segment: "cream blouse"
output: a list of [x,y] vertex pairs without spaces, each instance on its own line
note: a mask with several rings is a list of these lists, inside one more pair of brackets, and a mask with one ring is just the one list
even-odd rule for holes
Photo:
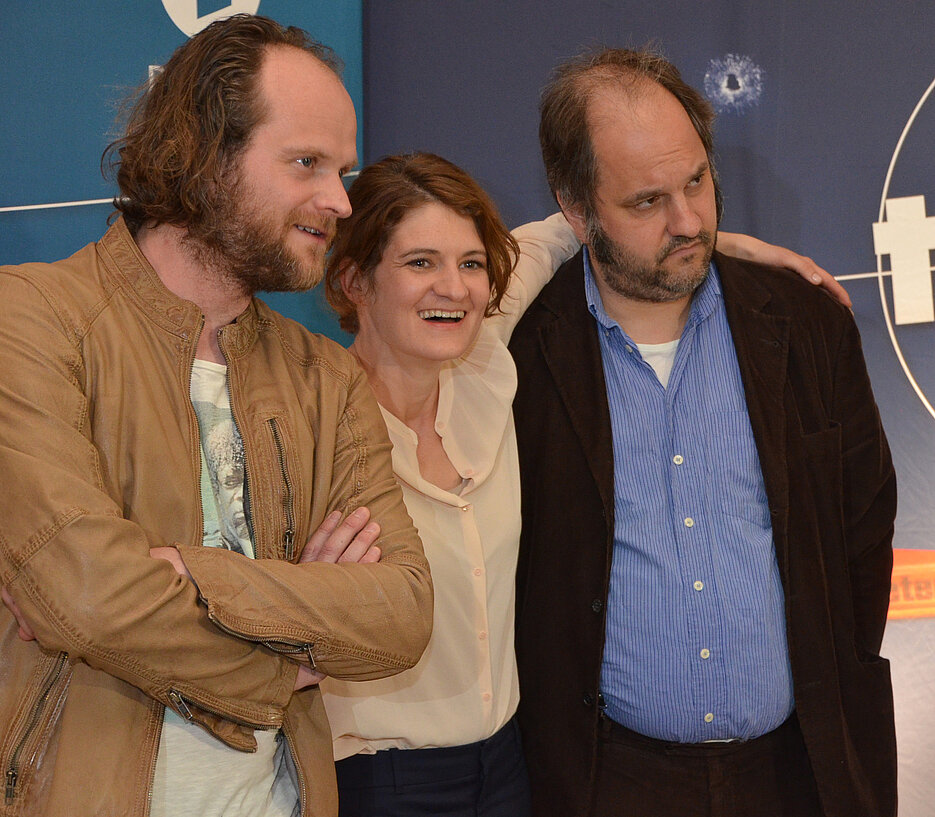
[[517,708],[519,696],[513,637],[516,563],[520,530],[520,490],[516,440],[511,408],[516,386],[516,370],[505,344],[520,316],[562,262],[577,250],[578,244],[566,221],[559,214],[514,230],[522,252],[503,305],[504,313],[485,320],[475,344],[466,355],[445,365],[439,376],[439,399],[435,425],[449,459],[463,480],[456,494],[442,489],[421,478],[416,453],[417,435],[396,417],[382,409],[393,446],[393,466],[431,567],[435,590],[433,635],[419,663],[412,669],[394,677],[366,682],[345,682],[329,678],[320,684],[334,739],[335,759],[390,748],[423,748],[467,744],[490,737],[510,720]]

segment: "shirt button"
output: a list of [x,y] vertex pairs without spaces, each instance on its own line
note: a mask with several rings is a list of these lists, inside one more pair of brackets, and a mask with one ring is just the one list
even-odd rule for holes
[[469,478],[473,477],[475,473],[473,469],[465,469],[464,474],[464,476]]
[[697,580],[693,583],[693,587],[696,591],[700,591],[703,590],[704,586],[703,582],[699,580]]
[[462,512],[466,512],[470,510],[471,508],[471,504],[467,504],[462,506],[461,507]]
[[478,635],[479,639],[484,641],[487,637],[487,632],[485,631],[481,631]]
[[491,694],[489,692],[482,694],[482,699],[485,701],[489,701],[491,698]]
[[709,723],[713,722],[714,717],[713,713],[708,712],[710,713],[705,714],[704,719],[705,723]]
[[679,465],[683,464],[684,460],[683,455],[677,454],[673,456],[672,460],[675,465]]
[[706,648],[704,648],[700,651],[700,655],[702,659],[708,659],[710,656],[710,650]]
[[591,694],[586,692],[582,698],[582,702],[584,706],[588,707],[592,706],[594,702],[594,698]]
[[632,354],[634,350],[633,350],[632,346],[628,345],[626,347],[626,351],[631,354]]
[[591,604],[591,608],[594,613],[599,613],[603,608],[603,603],[601,599],[595,598]]
[[693,519],[691,517],[687,517],[684,519],[684,523],[685,527],[690,528],[695,524]]
[[473,571],[474,576],[481,576],[482,574],[482,569],[480,568],[475,568]]

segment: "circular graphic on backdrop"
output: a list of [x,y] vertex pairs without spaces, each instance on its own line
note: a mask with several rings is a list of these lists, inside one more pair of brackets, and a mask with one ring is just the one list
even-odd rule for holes
[[[199,0],[162,0],[162,4],[175,25],[189,38],[216,20],[226,18],[239,13],[255,14],[258,10],[261,0],[235,0],[199,17]],[[216,4],[206,4],[202,5],[218,5]]]
[[763,87],[763,72],[748,56],[727,53],[724,57],[711,60],[704,77],[704,90],[706,96],[718,112],[739,112],[758,103]]
[[[923,94],[910,115],[895,147],[883,185],[877,222],[873,226],[879,291],[884,319],[897,358],[912,388],[930,415],[935,419],[935,408],[927,395],[935,395],[935,374],[933,364],[935,316],[931,270],[935,247],[935,218],[926,215],[926,194],[933,194],[931,181],[935,176],[935,164],[930,147],[935,129],[935,79]],[[889,269],[884,269],[884,256],[889,258]]]

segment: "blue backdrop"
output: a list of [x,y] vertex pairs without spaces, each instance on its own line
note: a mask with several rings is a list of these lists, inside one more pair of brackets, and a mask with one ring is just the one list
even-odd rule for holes
[[[554,207],[543,175],[537,140],[539,92],[555,64],[591,45],[639,46],[654,39],[692,85],[704,91],[720,110],[715,135],[726,206],[724,228],[745,231],[808,253],[837,275],[847,280],[871,375],[896,460],[901,498],[896,539],[897,559],[891,618],[883,650],[892,660],[900,751],[901,816],[931,817],[935,797],[935,555],[933,539],[935,480],[935,418],[926,403],[935,402],[935,345],[930,248],[935,248],[935,218],[927,219],[923,196],[935,215],[935,99],[922,101],[935,78],[932,37],[935,26],[935,4],[918,2],[862,2],[790,0],[772,4],[717,0],[707,3],[580,0],[573,4],[556,0],[480,0],[440,3],[429,0],[376,0],[364,6],[366,158],[402,150],[431,149],[465,166],[492,192],[511,226],[543,215]],[[885,197],[902,200],[880,213]],[[875,245],[873,224],[886,219]],[[893,284],[903,308],[893,305]]]
[[[40,3],[22,3],[4,10],[0,41],[3,69],[0,73],[0,109],[4,123],[0,132],[0,263],[58,259],[102,235],[112,207],[106,203],[23,210],[22,206],[111,199],[116,189],[101,176],[100,162],[103,149],[119,133],[118,114],[125,98],[148,78],[150,67],[162,64],[177,46],[216,17],[239,12],[260,13],[305,29],[316,39],[334,48],[345,63],[344,80],[359,113],[362,109],[362,13],[360,0],[238,0],[232,3],[215,0],[86,0],[80,4],[63,0],[46,0]],[[319,291],[297,295],[270,295],[266,298],[274,307],[316,329],[338,337],[340,331]],[[363,127],[358,128],[358,152],[363,156]]]
[[[655,39],[691,84],[705,91],[720,110],[715,139],[726,202],[725,228],[746,231],[807,253],[846,280],[899,475],[898,562],[885,652],[893,661],[900,754],[901,816],[930,817],[935,794],[935,547],[932,537],[935,478],[935,349],[931,268],[935,249],[935,217],[927,217],[926,203],[935,201],[935,100],[928,98],[935,76],[930,32],[935,31],[935,4],[903,0],[889,3],[797,0],[755,5],[729,0],[706,3],[561,0],[370,0],[256,0],[231,4],[214,0],[88,0],[82,3],[48,0],[5,10],[0,39],[4,70],[0,74],[0,263],[63,257],[102,233],[110,207],[104,204],[24,211],[3,208],[108,198],[115,193],[99,175],[100,154],[114,133],[116,103],[211,15],[253,10],[302,27],[337,50],[346,62],[345,80],[364,122],[361,155],[370,161],[388,153],[427,148],[452,159],[473,173],[493,194],[511,226],[553,210],[541,167],[536,134],[538,93],[554,64],[591,44],[640,45]],[[269,297],[274,306],[320,331],[342,338],[319,294]]]

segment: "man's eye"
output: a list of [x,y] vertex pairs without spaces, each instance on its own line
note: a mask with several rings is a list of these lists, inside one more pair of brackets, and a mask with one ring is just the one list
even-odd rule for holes
[[658,200],[658,197],[654,196],[640,201],[634,205],[635,209],[640,210],[647,210],[652,208]]
[[312,167],[315,163],[314,157],[307,157],[298,158],[298,163],[307,168]]
[[690,187],[695,187],[699,186],[702,182],[703,178],[703,173],[690,181],[688,185]]

